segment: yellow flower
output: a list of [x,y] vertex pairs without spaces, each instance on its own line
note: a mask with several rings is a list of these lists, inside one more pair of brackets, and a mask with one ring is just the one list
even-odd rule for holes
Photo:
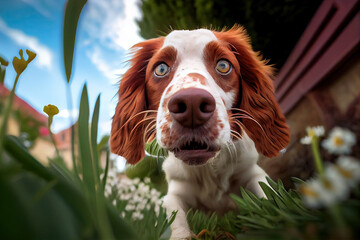
[[50,105],[44,106],[43,110],[49,117],[53,117],[55,115],[59,113],[59,109],[54,105],[48,104]]
[[29,55],[28,60],[25,61],[24,57],[23,56],[23,50],[21,49],[19,50],[20,60],[19,58],[15,56],[13,59],[13,66],[17,74],[20,75],[26,68],[29,63],[36,57],[36,53],[33,52],[27,49],[26,52]]
[[14,57],[13,60],[13,66],[17,74],[19,75],[26,69],[27,65],[26,61],[23,58],[19,59],[18,57]]
[[27,63],[29,63],[36,57],[36,53],[33,52],[27,49],[26,52],[28,54],[28,58]]

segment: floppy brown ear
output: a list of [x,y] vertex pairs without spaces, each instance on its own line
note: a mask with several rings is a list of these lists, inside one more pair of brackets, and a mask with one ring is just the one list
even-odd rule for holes
[[145,81],[147,64],[153,55],[163,44],[163,37],[142,42],[132,47],[133,53],[133,57],[131,60],[131,67],[124,75],[121,80],[118,94],[119,98],[114,117],[113,117],[110,141],[110,147],[112,152],[122,156],[126,159],[128,163],[133,164],[138,162],[145,156],[144,147],[144,129],[145,121],[142,121],[145,115],[140,113],[143,111],[147,110],[147,105],[145,89]]
[[218,39],[229,43],[240,65],[240,69],[241,75],[239,79],[241,85],[240,90],[241,95],[239,99],[238,107],[250,113],[258,122],[263,128],[259,127],[254,121],[247,119],[242,120],[247,130],[248,135],[254,142],[258,151],[268,157],[274,157],[278,155],[279,151],[288,145],[290,138],[290,131],[288,126],[277,102],[274,95],[274,90],[272,78],[272,68],[257,54],[253,51],[248,37],[244,29],[238,26],[234,26],[233,28],[227,31],[216,33]]

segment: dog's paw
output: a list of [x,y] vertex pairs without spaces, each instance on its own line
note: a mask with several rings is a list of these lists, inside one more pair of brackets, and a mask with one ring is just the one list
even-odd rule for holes
[[193,235],[193,233],[187,229],[185,228],[178,228],[173,230],[171,235],[170,240],[191,240]]
[[258,197],[260,198],[264,198],[267,199],[267,198],[264,192],[260,186],[258,181],[253,181],[249,183],[248,183],[246,187],[246,189],[250,190],[253,193]]

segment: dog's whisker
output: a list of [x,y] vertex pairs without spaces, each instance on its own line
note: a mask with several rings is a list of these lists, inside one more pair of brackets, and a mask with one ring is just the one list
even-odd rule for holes
[[145,136],[144,134],[144,141],[145,143],[149,143],[153,140],[152,136],[153,136],[155,132],[156,134],[156,129],[154,128],[153,128],[149,130]]
[[[266,136],[266,132],[265,131],[259,122],[249,113],[244,110],[241,111],[243,111],[247,114],[249,115],[245,116],[242,117],[241,115],[242,120],[243,119],[247,119],[251,120],[256,123],[265,134]],[[233,114],[230,118],[234,119],[234,117],[232,116],[237,116],[237,114]],[[238,110],[242,110],[240,109],[235,109]]]
[[233,130],[232,129],[230,134],[232,134],[230,135],[236,138],[238,140],[240,140],[242,138],[240,134],[237,132]]
[[[120,129],[121,129],[131,122],[134,118],[140,116],[141,114],[156,113],[156,115],[158,111],[156,110],[146,110],[142,111],[138,113],[137,113],[132,116],[122,125]],[[146,115],[142,118],[146,118],[147,117]],[[153,116],[154,118],[157,116]]]
[[245,128],[244,127],[244,125],[237,119],[235,119],[231,122],[237,125],[236,126],[240,128],[241,129]]
[[155,130],[156,130],[156,125],[155,123],[153,124],[148,124],[145,130],[144,131],[144,138],[148,138],[147,137],[149,134],[150,133]]
[[156,138],[156,135],[157,133],[155,128],[154,131],[153,130],[149,137],[147,141],[150,142]]
[[232,108],[229,110],[235,111],[233,110],[238,111],[239,111],[244,113],[250,116],[252,116],[252,114],[251,114],[245,110],[244,109],[236,108]]
[[[154,121],[154,117],[147,117],[149,118],[145,118],[138,122],[133,128],[130,133],[131,136],[135,130],[140,126],[144,124],[145,121],[149,121],[150,120]],[[156,119],[155,120],[156,122]]]
[[[147,142],[150,137],[150,136],[151,135],[153,131],[156,131],[156,120],[152,120],[152,121],[148,123],[144,131],[144,142]],[[148,134],[149,136],[149,138],[148,136],[147,138]],[[149,135],[149,133],[151,134]]]

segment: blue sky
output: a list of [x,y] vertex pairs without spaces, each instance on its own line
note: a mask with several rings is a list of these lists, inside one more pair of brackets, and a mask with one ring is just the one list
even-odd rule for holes
[[[44,105],[53,104],[59,107],[60,113],[54,118],[53,131],[57,132],[69,126],[68,116],[73,112],[77,117],[80,96],[83,85],[86,81],[88,87],[91,110],[99,93],[101,96],[101,101],[99,131],[99,135],[109,134],[111,127],[111,121],[117,101],[117,95],[119,76],[126,71],[127,50],[136,43],[143,40],[138,34],[138,28],[134,20],[141,17],[141,12],[137,5],[137,0],[89,0],[83,11],[79,22],[71,85],[73,100],[73,109],[68,108],[66,100],[66,83],[62,58],[62,23],[65,4],[66,0],[0,0],[0,55],[11,62],[14,56],[18,55],[19,49],[30,49],[36,52],[37,56],[21,76],[16,93],[41,113]],[[15,73],[11,65],[8,66],[4,84],[10,89],[15,77]]]

